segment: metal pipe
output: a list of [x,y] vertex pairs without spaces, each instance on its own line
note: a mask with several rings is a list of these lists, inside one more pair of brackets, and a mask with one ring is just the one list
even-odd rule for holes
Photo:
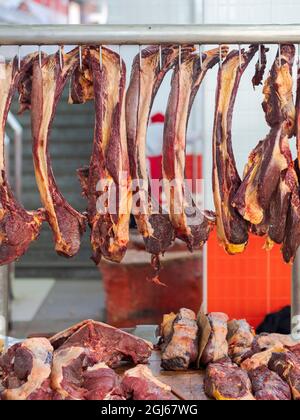
[[238,44],[264,43],[269,44],[300,43],[300,24],[287,25],[209,25],[202,25],[0,25],[0,45],[73,45],[94,44],[98,45],[109,44],[117,45],[130,44],[161,44],[172,43],[181,44],[185,43],[218,44],[223,43]]
[[9,126],[10,126],[14,133],[14,149],[15,151],[14,156],[15,160],[14,165],[14,173],[15,189],[16,197],[20,203],[21,202],[22,196],[22,145],[23,129],[21,125],[15,116],[9,111],[7,122]]
[[300,342],[300,249],[298,249],[295,261],[293,266],[292,279],[292,296],[291,303],[292,301],[291,308],[291,329],[292,337],[296,342]]

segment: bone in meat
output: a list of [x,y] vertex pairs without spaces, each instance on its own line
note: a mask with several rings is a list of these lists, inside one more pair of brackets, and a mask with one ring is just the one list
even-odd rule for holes
[[80,239],[85,229],[85,217],[70,206],[60,191],[56,183],[51,166],[51,162],[49,150],[49,139],[51,127],[59,100],[70,75],[78,65],[79,59],[78,48],[68,53],[63,55],[62,69],[60,65],[59,53],[42,59],[41,67],[37,60],[34,65],[33,74],[31,104],[33,143],[33,152],[35,172],[37,182],[42,202],[45,208],[47,220],[53,231],[56,251],[60,254],[67,257],[73,256],[78,252],[80,245]]
[[[255,225],[259,225],[263,222],[267,224],[285,224],[286,214],[285,214],[287,198],[284,184],[281,180],[282,171],[286,170],[293,165],[289,144],[289,139],[295,132],[295,108],[293,102],[292,83],[292,68],[295,52],[294,45],[282,45],[281,50],[281,62],[277,56],[269,76],[265,83],[263,92],[265,96],[263,104],[267,122],[271,128],[270,132],[264,141],[260,142],[254,153],[255,157],[253,161],[253,152],[250,156],[243,182],[233,200],[233,204],[242,216],[248,221]],[[272,199],[276,199],[276,190],[279,199],[277,212],[269,215]],[[277,242],[283,232],[278,232],[273,229],[270,234]],[[275,221],[275,217],[281,218]]]
[[12,263],[24,254],[27,250],[32,241],[38,237],[44,216],[42,210],[31,212],[26,211],[16,199],[11,189],[6,172],[5,163],[5,147],[4,143],[6,122],[13,96],[16,91],[19,84],[21,84],[25,77],[27,72],[31,72],[33,64],[36,58],[36,54],[32,54],[24,58],[21,62],[21,71],[18,70],[18,61],[16,57],[11,63],[1,63],[0,66],[1,75],[0,80],[0,89],[1,93],[0,106],[1,129],[0,138],[0,204],[0,265]]
[[33,338],[24,341],[23,343],[14,345],[0,358],[0,365],[4,373],[4,390],[1,396],[4,400],[52,400],[52,391],[50,385],[50,377],[52,365],[53,348],[48,340],[44,338]]
[[213,190],[217,219],[217,227],[218,239],[225,249],[230,254],[234,254],[243,252],[248,242],[248,224],[241,217],[232,205],[233,199],[241,184],[241,180],[237,170],[232,147],[231,133],[233,109],[240,81],[243,74],[257,50],[257,47],[251,46],[247,53],[244,49],[239,58],[239,51],[233,50],[219,69],[216,99],[216,105],[213,138]]
[[[167,46],[161,49],[161,61],[160,58],[160,49],[156,46],[150,46],[142,51],[136,57],[133,64],[130,82],[126,96],[126,116],[128,147],[131,176],[133,181],[138,184],[133,187],[133,206],[132,210],[134,214],[138,229],[143,237],[147,252],[157,256],[165,252],[173,242],[175,237],[173,228],[168,215],[164,213],[152,195],[146,167],[146,139],[148,123],[153,103],[160,86],[166,74],[175,64],[178,59],[179,46]],[[183,48],[183,57],[186,50],[190,52],[190,48]]]
[[94,48],[90,48],[87,58],[88,65],[85,71],[85,78],[77,74],[73,81],[72,98],[73,102],[80,103],[95,98],[95,124],[93,150],[89,168],[83,168],[78,171],[84,194],[88,200],[88,219],[91,230],[91,241],[93,252],[93,259],[98,266],[102,257],[115,262],[121,262],[126,252],[129,239],[129,226],[132,194],[127,145],[125,115],[125,96],[126,70],[124,62],[120,63],[119,55],[108,49],[102,48],[101,67],[100,63],[100,53]]
[[[220,61],[220,53],[219,48],[202,53],[202,66],[199,55],[191,55],[177,65],[174,71],[166,114],[164,132],[163,157],[163,172],[167,193],[172,224],[175,230],[176,236],[186,242],[190,250],[201,247],[208,239],[210,233],[214,226],[215,218],[213,213],[205,213],[198,209],[186,184],[185,177],[186,133],[191,110],[195,97],[208,70]],[[228,47],[222,47],[222,56],[225,57],[228,51]]]
[[[166,324],[162,326],[162,332],[164,335],[161,339],[162,360],[161,365],[166,370],[187,370],[191,364],[192,364],[196,361],[198,354],[198,329],[195,312],[182,308],[172,322],[172,326],[166,328]],[[170,318],[172,320],[172,313]]]

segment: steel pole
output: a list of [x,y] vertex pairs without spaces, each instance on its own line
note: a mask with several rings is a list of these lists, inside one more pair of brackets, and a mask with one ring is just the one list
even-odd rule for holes
[[195,25],[0,25],[0,45],[53,45],[96,44],[158,44],[175,43],[182,44],[187,43],[218,44],[222,43],[233,44],[240,44],[263,43],[269,44],[286,43],[300,43],[300,24],[288,25],[215,25],[209,24],[200,25]]

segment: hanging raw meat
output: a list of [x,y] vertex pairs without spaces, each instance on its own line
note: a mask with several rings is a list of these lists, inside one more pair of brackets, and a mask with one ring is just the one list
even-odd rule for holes
[[95,124],[93,150],[89,168],[83,168],[78,171],[84,194],[88,200],[88,219],[91,230],[91,241],[93,252],[93,259],[98,266],[102,257],[115,262],[121,262],[126,252],[129,239],[129,226],[131,206],[131,184],[127,146],[125,115],[125,99],[124,95],[126,79],[126,70],[124,62],[120,60],[120,56],[111,50],[103,48],[101,54],[94,48],[90,47],[84,73],[76,72],[73,82],[71,97],[73,103],[82,103],[94,98],[95,104]]
[[243,74],[257,50],[257,46],[251,46],[248,51],[242,50],[240,57],[239,51],[233,50],[227,57],[219,71],[216,99],[216,106],[213,139],[213,189],[217,218],[217,231],[219,240],[229,254],[234,254],[243,252],[248,242],[248,227],[247,223],[232,206],[233,199],[241,184],[241,180],[237,170],[232,147],[231,131],[232,125],[232,118],[235,101],[240,81]]
[[35,53],[24,58],[18,71],[18,60],[16,57],[11,63],[0,63],[0,70],[1,74],[0,81],[0,90],[1,94],[0,101],[0,116],[1,120],[0,147],[0,225],[0,265],[9,264],[21,257],[27,250],[29,246],[39,235],[41,225],[44,218],[42,211],[30,212],[26,211],[16,200],[9,184],[8,177],[5,165],[5,148],[4,144],[5,138],[5,130],[7,118],[13,96],[17,89],[19,84],[21,84],[26,76],[27,72],[32,72],[32,66],[37,57]]
[[[277,242],[282,242],[283,230],[286,223],[286,211],[290,193],[289,180],[291,173],[289,168],[293,169],[292,157],[289,146],[289,138],[295,133],[295,110],[292,89],[293,84],[292,77],[292,69],[295,52],[294,45],[282,45],[281,50],[281,59],[277,56],[263,90],[265,97],[263,104],[267,122],[271,128],[269,135],[256,148],[251,154],[246,168],[243,182],[233,200],[234,205],[244,219],[255,225],[265,224],[272,227],[270,231],[271,239]],[[287,178],[281,172],[287,170]],[[268,231],[268,227],[264,230]]]
[[[177,237],[185,241],[191,251],[195,248],[199,248],[206,242],[215,223],[215,215],[211,212],[203,212],[196,206],[185,179],[186,139],[187,127],[191,110],[195,97],[204,78],[208,70],[220,61],[220,53],[219,48],[202,53],[202,61],[198,55],[190,55],[180,63],[178,63],[174,71],[166,115],[164,133],[163,158],[163,174],[165,182],[165,190],[167,194],[171,220]],[[222,59],[228,54],[228,47],[223,46],[221,51]]]
[[[142,52],[135,57],[132,69],[131,78],[126,97],[126,121],[127,127],[128,149],[131,175],[133,182],[133,204],[132,211],[135,217],[138,229],[144,239],[146,251],[153,255],[157,256],[165,252],[173,242],[175,237],[173,228],[168,215],[163,212],[159,205],[151,194],[151,188],[148,177],[146,158],[146,140],[148,123],[153,103],[159,88],[166,74],[178,61],[178,56],[179,50],[178,46],[166,46],[161,49],[161,60],[160,57],[160,50],[158,46],[151,46],[141,51]],[[188,47],[182,49],[183,57],[193,49]]]
[[85,229],[85,217],[70,206],[60,191],[56,183],[52,169],[49,149],[50,133],[57,106],[69,77],[79,64],[79,59],[78,48],[66,54],[62,53],[61,62],[59,53],[42,59],[41,66],[38,61],[35,62],[33,70],[31,103],[34,163],[36,178],[42,202],[45,208],[47,220],[53,230],[56,251],[60,254],[67,257],[72,257],[78,252],[80,245],[80,239]]

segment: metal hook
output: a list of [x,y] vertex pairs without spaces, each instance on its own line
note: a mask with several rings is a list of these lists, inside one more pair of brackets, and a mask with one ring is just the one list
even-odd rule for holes
[[278,66],[281,67],[281,44],[278,44]]
[[118,46],[119,54],[119,61],[120,59],[119,63],[121,72],[122,72],[122,63],[123,65],[122,60],[121,49],[121,45]]
[[259,55],[259,59],[258,61],[259,65],[259,69],[263,68],[262,67],[262,46],[263,45],[259,44],[259,51],[258,49]]
[[39,63],[40,69],[42,66],[42,56],[41,47],[40,45],[38,47],[38,51]]
[[143,46],[139,45],[139,65],[141,71],[142,69],[142,47]]
[[200,70],[204,69],[203,68],[203,62],[202,51],[202,47],[200,43],[199,45],[199,49],[200,65]]
[[83,67],[82,51],[82,47],[83,46],[79,45],[79,63],[80,71],[82,71]]
[[162,70],[162,47],[163,46],[159,45],[159,69]]
[[63,55],[62,51],[63,47],[61,46],[59,46],[59,56],[60,70],[63,70],[63,63],[64,65],[63,60]]
[[299,71],[300,68],[300,44],[298,44],[298,58],[297,65]]
[[22,70],[21,69],[21,47],[19,44],[18,49],[18,71]]
[[181,68],[182,62],[182,47],[183,46],[179,45],[178,58],[179,62],[178,60],[179,64],[179,68]]
[[223,62],[222,51],[222,47],[223,46],[219,45],[219,66],[221,70],[222,68]]
[[238,48],[239,46],[239,68],[241,71],[242,67],[242,58],[241,45],[239,44]]
[[99,48],[99,57],[100,71],[102,71],[103,67],[103,62],[102,49],[102,45],[100,45]]

